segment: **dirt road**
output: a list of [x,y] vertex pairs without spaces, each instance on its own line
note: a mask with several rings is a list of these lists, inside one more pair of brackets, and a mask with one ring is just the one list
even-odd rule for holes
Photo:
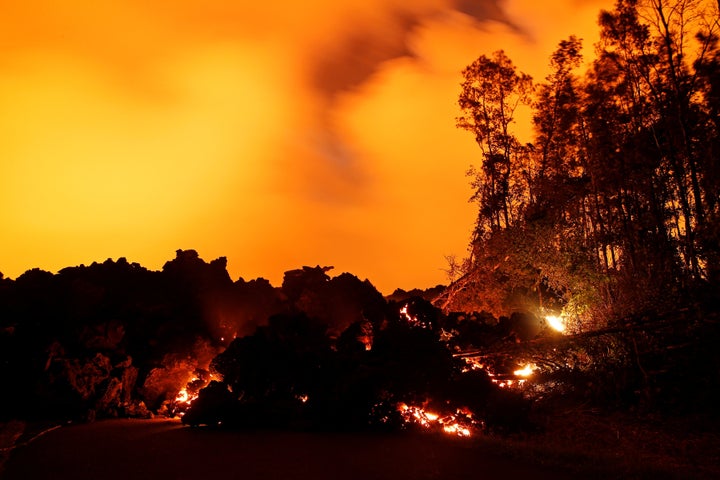
[[107,479],[139,480],[150,479],[195,480],[213,478],[254,480],[261,479],[366,480],[375,479],[454,479],[531,478],[535,480],[572,478],[569,474],[522,464],[495,456],[471,440],[421,435],[389,435],[279,432],[235,432],[185,427],[175,420],[109,420],[91,424],[68,426],[51,431],[13,452],[1,477],[6,480],[25,479]]

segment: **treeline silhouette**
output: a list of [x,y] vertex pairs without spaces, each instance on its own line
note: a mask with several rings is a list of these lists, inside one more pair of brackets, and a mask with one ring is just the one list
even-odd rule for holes
[[[383,298],[369,283],[345,276],[327,282],[322,288],[331,289],[344,282],[342,306],[312,304],[312,295],[295,298],[298,292],[302,293],[302,281],[289,272],[283,289],[274,287],[265,279],[232,281],[227,273],[225,257],[206,263],[192,250],[179,250],[175,259],[166,263],[161,271],[152,271],[123,259],[64,269],[55,274],[36,269],[28,271],[15,280],[1,279],[0,298],[2,377],[6,383],[5,394],[0,397],[3,415],[84,415],[90,410],[131,415],[157,410],[170,393],[174,395],[196,369],[206,369],[214,355],[235,337],[251,332],[273,314],[290,312],[303,302],[309,303],[306,308],[319,318],[331,320],[335,328],[357,320],[352,314],[359,316],[363,306],[383,303]],[[308,284],[315,280],[308,274]]]
[[[156,272],[122,259],[63,269],[56,274],[34,269],[13,280],[0,278],[0,376],[4,385],[0,401],[0,419],[91,421],[98,418],[185,414],[184,423],[257,428],[348,429],[400,429],[414,423],[398,409],[402,404],[429,409],[480,430],[509,431],[534,428],[530,415],[558,402],[605,408],[640,408],[666,412],[712,412],[719,398],[715,386],[720,368],[716,347],[720,337],[720,319],[713,303],[650,317],[626,317],[607,329],[561,336],[530,311],[497,318],[489,313],[444,312],[427,300],[442,292],[441,286],[427,291],[397,291],[385,298],[369,283],[346,272],[331,278],[328,267],[306,267],[286,272],[281,286],[275,288],[265,279],[231,281],[224,257],[205,263],[194,250],[178,250],[176,257]],[[539,366],[528,389],[502,389],[498,384],[504,379],[518,380],[512,371],[529,364]],[[176,395],[183,389],[198,397],[190,406],[177,404]]]
[[520,395],[498,389],[483,371],[461,374],[466,362],[453,357],[453,351],[504,342],[514,342],[524,320],[521,316],[500,319],[445,315],[418,293],[397,290],[388,301],[368,282],[346,273],[330,278],[329,267],[306,267],[286,272],[281,287],[274,287],[265,279],[231,281],[224,257],[205,263],[194,250],[178,250],[175,258],[165,264],[161,271],[152,271],[123,258],[63,269],[56,274],[33,268],[14,280],[0,280],[0,375],[4,389],[0,399],[0,419],[19,418],[30,420],[93,420],[97,418],[172,415],[176,412],[175,395],[187,386],[193,395],[210,381],[185,418],[188,423],[281,426],[312,428],[400,428],[398,403],[426,404],[431,399],[442,410],[473,407],[486,428],[507,429],[527,424],[527,407]]

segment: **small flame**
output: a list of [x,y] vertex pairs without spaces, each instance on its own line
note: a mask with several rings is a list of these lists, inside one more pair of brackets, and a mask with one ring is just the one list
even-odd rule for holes
[[559,332],[564,332],[566,328],[565,324],[562,317],[554,315],[545,315],[545,319],[550,327]]
[[362,335],[364,336],[359,336],[357,339],[363,344],[366,351],[368,351],[372,350],[373,338],[372,336],[368,335]]

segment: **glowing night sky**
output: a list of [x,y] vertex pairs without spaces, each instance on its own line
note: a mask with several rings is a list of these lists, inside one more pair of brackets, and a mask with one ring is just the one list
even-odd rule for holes
[[574,33],[585,40],[585,56],[592,55],[598,9],[613,7],[610,0],[412,0],[320,0],[271,2],[174,0],[0,0],[0,272],[13,279],[33,266],[49,270],[121,257],[155,270],[174,257],[176,249],[196,249],[206,261],[226,255],[231,277],[265,277],[278,286],[284,271],[304,265],[335,265],[334,275],[346,271],[368,279],[385,294],[396,288],[424,288],[445,282],[446,255],[464,256],[476,215],[466,171],[480,156],[471,135],[454,127],[462,68],[479,56],[503,48],[519,69],[540,80],[546,75],[547,59],[559,41]]

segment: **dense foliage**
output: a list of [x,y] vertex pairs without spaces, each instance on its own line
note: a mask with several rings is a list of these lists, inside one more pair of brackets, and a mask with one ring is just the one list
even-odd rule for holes
[[[596,46],[596,54],[585,74],[577,73],[583,62],[581,41],[573,36],[561,42],[550,58],[551,74],[534,87],[528,76],[518,72],[502,50],[489,57],[481,56],[464,70],[458,126],[471,132],[481,149],[481,165],[471,171],[479,214],[468,258],[462,266],[464,275],[452,286],[443,306],[448,310],[488,310],[499,316],[517,310],[559,310],[578,321],[580,329],[603,326],[614,318],[670,310],[720,281],[720,148],[719,99],[720,28],[717,3],[703,0],[618,0],[614,10],[600,13],[600,41]],[[522,145],[511,129],[519,106],[533,109],[534,142]]]

